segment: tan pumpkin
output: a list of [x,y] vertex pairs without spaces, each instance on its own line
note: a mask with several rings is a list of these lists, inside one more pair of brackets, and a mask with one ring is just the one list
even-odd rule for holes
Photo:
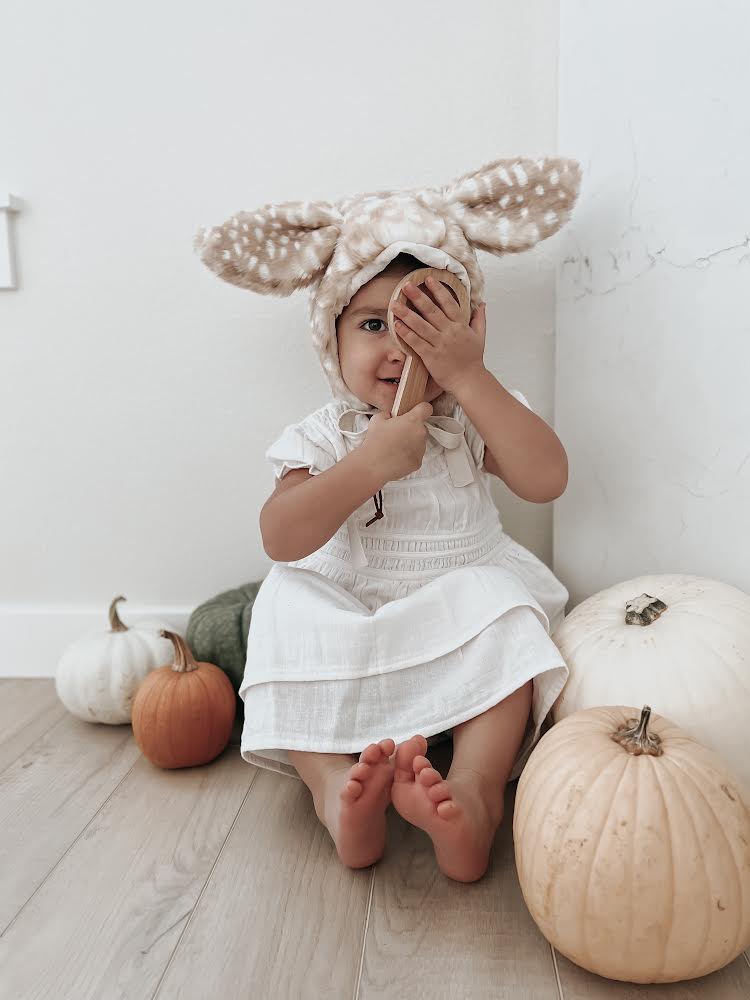
[[555,948],[579,966],[606,978],[639,983],[675,982],[703,976],[725,966],[750,945],[750,807],[722,760],[665,718],[628,707],[614,706],[581,710],[553,726],[539,741],[520,777],[517,788],[513,826],[517,872],[524,898],[536,925]]
[[210,762],[224,750],[230,740],[235,714],[235,694],[231,683],[224,672],[214,664],[196,661],[182,636],[164,629],[160,634],[173,642],[174,662],[151,671],[138,688],[132,706],[132,726],[135,739],[143,754],[156,766],[169,769],[197,766]]

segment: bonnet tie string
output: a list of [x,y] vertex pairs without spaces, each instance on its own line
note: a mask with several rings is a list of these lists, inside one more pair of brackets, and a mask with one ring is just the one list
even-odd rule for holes
[[376,513],[373,518],[365,523],[367,527],[375,521],[384,517],[383,511],[382,490],[380,490],[377,495],[373,496],[373,499],[375,503]]
[[[476,467],[466,439],[464,426],[455,418],[434,415],[426,419],[425,424],[431,438],[443,447],[451,483],[456,487],[468,486],[477,480]],[[359,568],[367,566],[368,562],[360,536],[355,517],[351,516],[347,521],[352,562],[354,566]],[[366,432],[366,428],[359,431],[350,430],[341,424],[351,423],[352,419],[349,414],[357,415],[363,411],[347,410],[340,418],[339,428],[344,435],[355,440],[360,439]],[[369,526],[384,517],[383,490],[373,496],[376,513],[364,526]]]

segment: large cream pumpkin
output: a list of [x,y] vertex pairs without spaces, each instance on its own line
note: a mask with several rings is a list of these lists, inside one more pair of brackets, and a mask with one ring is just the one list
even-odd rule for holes
[[630,707],[616,706],[583,710],[554,725],[536,745],[518,781],[513,822],[516,864],[523,897],[540,931],[563,955],[584,968],[604,977],[638,983],[674,982],[703,976],[727,965],[750,945],[750,805],[721,759],[667,719]]
[[699,576],[666,574],[638,577],[596,593],[575,607],[551,635],[565,660],[570,672],[566,685],[553,706],[552,718],[555,723],[582,709],[598,706],[647,703],[687,731],[691,737],[721,755],[750,795],[750,739],[747,719],[750,714],[750,595],[730,585]]

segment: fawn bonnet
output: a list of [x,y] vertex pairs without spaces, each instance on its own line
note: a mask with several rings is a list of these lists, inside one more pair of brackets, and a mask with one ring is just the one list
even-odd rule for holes
[[[334,398],[345,400],[358,409],[364,404],[349,391],[340,372],[335,321],[360,287],[380,272],[400,253],[409,253],[427,266],[450,271],[467,287],[472,313],[484,295],[484,278],[476,257],[476,249],[500,256],[527,250],[557,232],[567,221],[578,196],[582,171],[577,161],[563,158],[515,158],[493,160],[441,187],[366,192],[336,201],[287,201],[240,212],[216,227],[199,229],[193,246],[207,267],[225,281],[261,294],[283,296],[308,287],[312,341]],[[432,402],[434,415],[450,415],[456,399],[447,390]]]

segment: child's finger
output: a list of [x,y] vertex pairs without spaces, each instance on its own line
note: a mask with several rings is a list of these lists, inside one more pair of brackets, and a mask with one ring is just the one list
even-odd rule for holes
[[425,282],[430,292],[433,296],[447,318],[454,322],[460,319],[460,310],[458,305],[451,292],[438,280],[432,276],[428,276]]

